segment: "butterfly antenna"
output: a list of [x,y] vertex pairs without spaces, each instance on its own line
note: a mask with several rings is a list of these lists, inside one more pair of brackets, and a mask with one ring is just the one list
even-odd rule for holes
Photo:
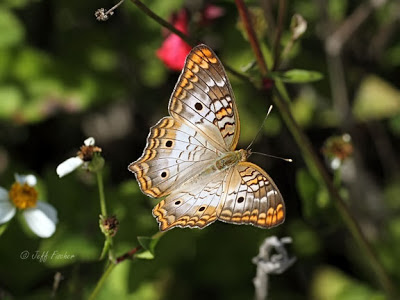
[[289,158],[285,158],[281,157],[268,154],[257,152],[251,152],[251,154],[256,154],[265,156],[279,159],[283,160],[287,162],[293,162],[293,160]]
[[267,114],[264,119],[261,126],[260,127],[255,137],[246,149],[247,150],[251,149],[250,148],[253,144],[257,138],[260,134],[262,129],[263,128],[266,121],[273,107],[271,104],[268,110]]

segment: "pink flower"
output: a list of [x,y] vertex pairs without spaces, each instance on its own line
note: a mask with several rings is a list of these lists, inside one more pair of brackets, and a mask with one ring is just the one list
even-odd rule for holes
[[[160,58],[166,66],[172,70],[179,71],[183,68],[186,56],[187,56],[191,49],[191,46],[189,45],[178,36],[176,34],[170,33],[164,41],[161,47],[156,52],[158,58]],[[186,10],[182,8],[174,17],[173,24],[176,29],[186,34],[188,33],[188,14]]]
[[202,12],[202,22],[201,20],[202,25],[206,25],[212,21],[224,15],[226,13],[225,12],[224,8],[211,4],[207,4]]

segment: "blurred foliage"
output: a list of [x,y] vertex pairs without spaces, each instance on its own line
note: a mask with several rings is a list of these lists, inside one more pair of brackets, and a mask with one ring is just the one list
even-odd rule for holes
[[[104,270],[104,262],[98,262],[104,240],[98,226],[99,206],[97,184],[91,173],[81,170],[60,180],[55,173],[56,165],[75,154],[85,137],[94,135],[105,159],[105,185],[108,210],[118,218],[121,227],[114,238],[115,254],[120,255],[140,245],[137,236],[151,236],[159,230],[150,210],[158,202],[143,195],[126,166],[142,154],[149,128],[167,113],[167,103],[179,74],[169,71],[155,55],[165,36],[164,30],[129,1],[125,2],[106,23],[95,21],[94,12],[101,7],[112,7],[113,2],[3,0],[0,4],[0,185],[7,189],[12,185],[14,173],[35,173],[40,179],[40,196],[57,208],[59,221],[55,235],[48,239],[41,240],[19,225],[19,217],[0,227],[0,299],[48,299],[53,291],[54,276],[58,271],[63,275],[55,294],[57,298],[88,298]],[[141,244],[150,250],[143,255],[154,260],[125,261],[116,266],[100,292],[98,299],[251,299],[255,293],[252,282],[256,268],[251,262],[264,238],[271,235],[290,236],[294,241],[287,251],[298,258],[294,266],[281,275],[270,276],[269,299],[385,299],[366,259],[359,255],[360,251],[344,226],[326,189],[306,168],[297,146],[275,108],[263,127],[263,135],[253,144],[253,150],[294,159],[292,164],[255,155],[250,158],[269,172],[285,198],[287,217],[284,224],[269,231],[247,226],[236,226],[218,222],[202,230],[174,229],[163,236],[156,246],[142,239]],[[340,86],[325,48],[326,39],[366,1],[329,1],[318,2],[288,1],[281,42],[282,50],[291,39],[290,18],[297,12],[307,21],[307,30],[285,56],[275,74],[288,82],[292,113],[324,160],[321,148],[330,136],[350,133],[354,145],[354,157],[332,174],[352,211],[395,284],[400,285],[400,198],[399,161],[400,137],[400,46],[398,21],[394,12],[399,10],[399,1],[388,1],[375,9],[345,44],[340,57],[345,86]],[[175,1],[147,0],[146,5],[167,20],[182,7],[187,7],[190,14],[190,31],[193,37],[211,46],[225,64],[258,80],[259,76],[250,45],[246,39],[233,0],[211,2],[224,9],[224,15],[206,24],[198,21],[207,1]],[[240,147],[245,147],[253,140],[271,103],[270,99],[239,78],[229,74],[240,112],[241,132]],[[247,1],[255,18],[254,23],[269,67],[273,66],[277,8],[272,1]],[[344,106],[334,95],[348,95]],[[28,259],[20,258],[23,251],[29,251]]]

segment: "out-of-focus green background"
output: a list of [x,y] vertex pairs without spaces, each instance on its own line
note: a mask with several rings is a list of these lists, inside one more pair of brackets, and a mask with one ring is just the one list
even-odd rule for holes
[[[100,1],[3,0],[0,4],[0,186],[9,189],[15,173],[33,173],[39,177],[40,198],[51,203],[58,210],[59,222],[56,233],[49,239],[38,239],[23,227],[18,217],[13,219],[0,237],[0,299],[40,299],[51,296],[55,273],[63,275],[54,298],[86,298],[91,293],[104,270],[104,262],[98,262],[104,239],[98,227],[99,204],[95,177],[82,170],[59,180],[55,172],[56,165],[74,155],[85,138],[93,135],[105,159],[105,182],[108,210],[119,218],[121,228],[114,239],[116,253],[121,254],[139,245],[135,237],[154,234],[159,229],[150,211],[157,201],[142,194],[127,166],[141,155],[150,126],[167,114],[167,103],[179,73],[168,70],[155,54],[165,37],[160,26],[127,0],[107,22],[97,22],[93,12],[100,7],[111,8],[116,2]],[[399,80],[400,76],[399,1],[383,1],[377,9],[369,7],[368,1],[328,1],[288,1],[282,39],[283,47],[290,38],[290,18],[295,13],[301,14],[308,23],[307,32],[282,61],[281,70],[304,69],[322,72],[324,78],[318,82],[288,85],[292,112],[323,160],[321,149],[330,136],[350,133],[355,151],[335,176],[341,193],[394,283],[400,284],[400,184],[399,167],[400,103]],[[293,163],[253,155],[250,159],[264,168],[274,179],[285,199],[288,217],[283,225],[270,230],[216,223],[203,230],[173,229],[159,241],[154,260],[125,261],[115,268],[99,295],[100,299],[252,299],[254,292],[252,281],[257,268],[251,262],[263,240],[272,235],[292,237],[293,243],[286,248],[298,261],[282,275],[270,275],[269,299],[385,299],[368,262],[350,235],[327,192],[307,170],[299,149],[279,116],[275,108],[264,126],[263,134],[254,144],[252,150],[294,159]],[[255,61],[251,48],[242,31],[234,1],[212,1],[225,12],[220,18],[204,23],[198,20],[206,2],[175,0],[146,0],[145,4],[165,19],[184,7],[189,10],[191,35],[211,46],[225,63],[239,71]],[[242,133],[239,146],[246,147],[254,137],[272,101],[248,84],[229,74],[240,113]],[[277,26],[270,21],[278,14],[275,1],[245,1],[250,6],[267,57]],[[66,259],[20,259],[24,249],[32,253],[66,253],[73,256]],[[345,40],[340,56],[331,53],[334,33]],[[354,15],[359,10],[369,16],[358,25]],[[349,23],[344,32],[337,31],[345,21]],[[258,73],[253,68],[247,75]]]

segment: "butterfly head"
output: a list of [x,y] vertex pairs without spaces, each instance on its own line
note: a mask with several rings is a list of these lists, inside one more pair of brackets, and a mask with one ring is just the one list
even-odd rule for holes
[[251,149],[242,149],[238,150],[238,151],[240,155],[240,161],[247,161],[247,159],[252,153]]

